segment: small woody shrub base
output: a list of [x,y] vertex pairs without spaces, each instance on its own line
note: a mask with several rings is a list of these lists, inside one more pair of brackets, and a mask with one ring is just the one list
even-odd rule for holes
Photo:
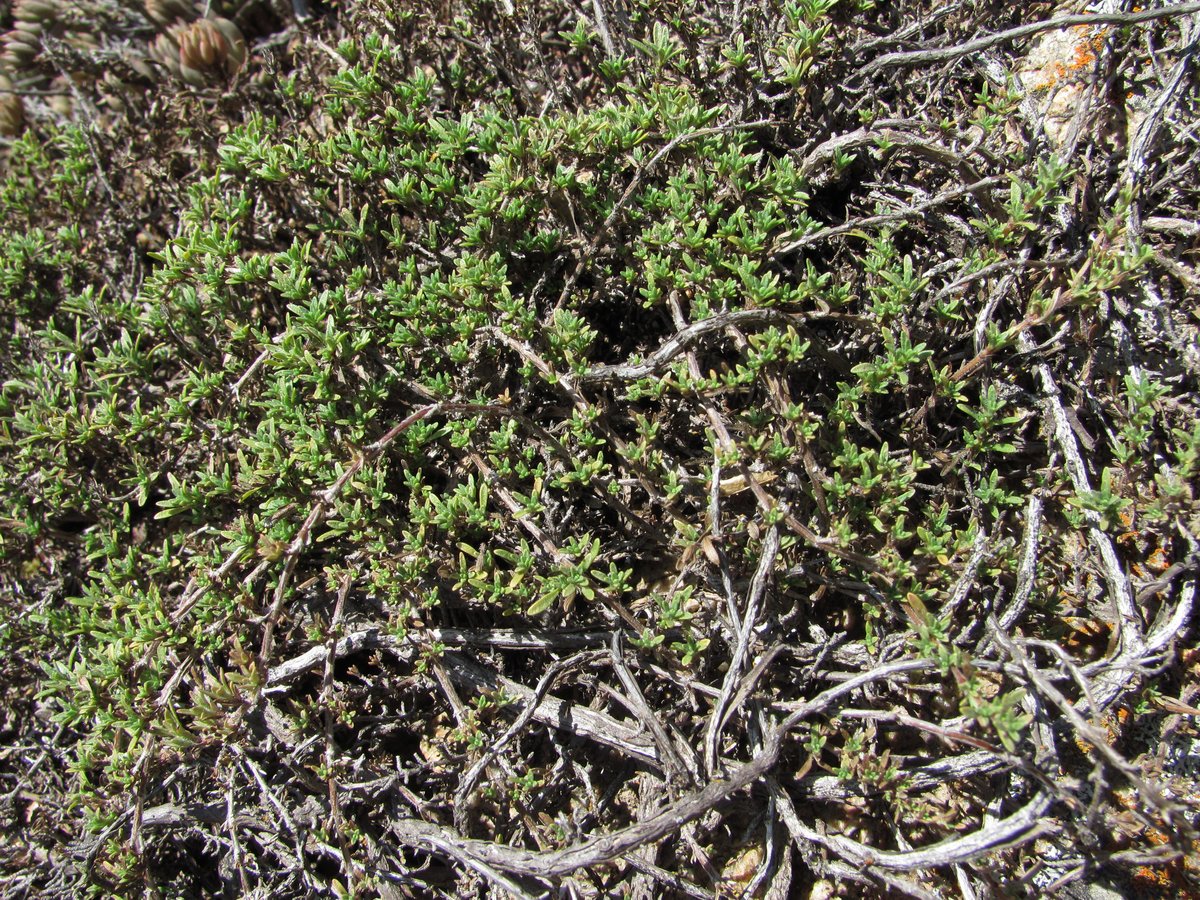
[[[1198,702],[1194,637],[1200,443],[1196,404],[1196,74],[1185,53],[1198,28],[1190,5],[1081,16],[978,2],[940,10],[856,0],[773,3],[466,3],[416,10],[395,2],[109,6],[25,0],[7,20],[0,183],[0,621],[6,896],[544,896],[985,896],[1004,885],[1036,896],[1079,883],[1186,894],[1195,880],[1196,780],[1186,763]],[[1088,37],[1069,71],[1075,106],[1051,129],[1041,91],[1022,84],[1031,44],[1052,31]]]

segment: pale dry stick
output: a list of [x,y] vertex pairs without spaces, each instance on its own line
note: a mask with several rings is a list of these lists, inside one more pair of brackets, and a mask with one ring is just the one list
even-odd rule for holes
[[670,804],[649,818],[617,831],[591,838],[561,850],[541,853],[484,841],[465,839],[449,829],[419,820],[407,819],[394,822],[392,828],[397,837],[410,846],[436,851],[455,859],[469,858],[490,867],[543,880],[567,875],[577,870],[613,861],[644,845],[676,832],[689,822],[703,815],[735,793],[755,783],[774,768],[784,747],[784,740],[793,728],[806,718],[823,713],[841,698],[877,681],[936,667],[931,660],[917,659],[886,664],[823,692],[790,715],[766,736],[761,750],[754,759],[732,770],[725,779],[718,779]]
[[293,835],[299,834],[286,807],[266,783],[262,770],[237,744],[229,744],[229,749],[234,755],[239,757],[242,765],[256,783],[266,802],[275,807],[284,825]]
[[1024,651],[1001,630],[991,616],[989,622],[997,641],[1023,669],[1032,685],[1064,714],[1080,738],[1087,742],[1111,767],[1119,772],[1136,788],[1141,799],[1156,809],[1165,820],[1186,835],[1193,832],[1182,807],[1164,797],[1158,789],[1143,778],[1142,773],[1111,746],[1105,733],[1085,719],[1076,708],[1030,661]]
[[1146,642],[1146,650],[1150,653],[1157,653],[1168,645],[1171,641],[1181,638],[1190,619],[1194,603],[1197,587],[1194,579],[1185,584],[1181,590],[1180,600],[1172,614],[1165,619],[1161,626],[1152,631]]
[[470,808],[471,795],[488,765],[514,738],[522,732],[535,717],[538,708],[545,699],[558,677],[578,664],[586,654],[577,654],[566,659],[555,662],[545,672],[526,701],[524,708],[505,732],[487,748],[464,775],[455,791],[454,804],[455,827],[464,832],[467,824],[466,817]]
[[350,68],[350,63],[342,56],[335,49],[319,38],[315,37],[310,37],[311,42],[333,60],[339,72],[344,71]]
[[765,535],[758,565],[749,588],[733,655],[726,671],[721,692],[710,714],[705,732],[704,757],[706,772],[715,773],[718,759],[720,735],[730,710],[730,703],[741,679],[748,656],[753,630],[757,624],[760,610],[767,588],[773,576],[775,563],[780,549],[779,529],[772,525]]
[[835,883],[854,882],[868,886],[878,891],[882,887],[897,895],[910,897],[914,900],[945,900],[944,895],[913,880],[894,873],[876,869],[865,870],[838,860],[831,860],[827,865],[827,873]]
[[1123,177],[1104,199],[1106,203],[1113,203],[1120,188],[1125,187],[1131,190],[1134,201],[1130,203],[1127,215],[1127,232],[1130,241],[1136,240],[1142,230],[1140,193],[1139,188],[1147,169],[1151,150],[1156,141],[1166,111],[1180,102],[1183,93],[1181,89],[1200,43],[1200,11],[1181,27],[1182,49],[1167,83],[1157,95],[1151,109],[1139,126],[1128,152]]
[[[374,628],[352,633],[338,640],[335,649],[336,655],[343,658],[366,650],[387,647],[394,656],[400,656],[405,663],[413,661],[419,645],[415,642],[407,643],[386,633],[383,628]],[[269,669],[267,673],[265,694],[283,692],[288,684],[325,662],[330,652],[328,645],[317,645],[302,654]]]
[[[1030,260],[1024,252],[1020,258],[1001,260],[987,265],[977,270],[960,275],[940,289],[921,305],[922,310],[927,310],[939,301],[978,280],[1000,273],[1006,273],[1018,268],[1024,272],[1063,268],[1073,265],[1077,265],[1083,261],[1084,255],[1079,253],[1069,257],[1061,257],[1045,260]],[[977,344],[977,352],[981,349]]]
[[157,749],[157,737],[152,734],[147,738],[144,748],[134,766],[131,774],[135,787],[135,796],[133,808],[129,842],[132,849],[140,858],[145,851],[141,837],[142,821],[146,796],[145,791],[146,786],[145,781],[141,774],[147,762]]
[[256,782],[263,797],[275,808],[288,832],[297,856],[297,864],[301,870],[303,877],[310,888],[313,886],[309,874],[304,854],[301,833],[288,811],[274,791],[269,788],[260,769],[236,743],[232,742],[227,746],[240,758],[243,766]]
[[[767,783],[776,802],[779,814],[797,849],[817,874],[824,876],[835,875],[841,880],[849,880],[870,884],[871,880],[858,866],[846,871],[838,871],[835,862],[824,862],[817,847],[822,846],[810,838],[810,831],[801,821],[790,796],[774,778],[768,778]],[[923,900],[941,900],[940,895],[910,881],[891,874],[871,873],[897,892]]]
[[[1033,763],[986,740],[973,736],[953,727],[953,723],[941,725],[923,720],[900,711],[846,710],[838,713],[838,719],[863,719],[910,727],[936,736],[947,742],[959,743],[979,748],[994,758],[997,764],[994,768],[1003,768],[1015,772],[1022,772],[1042,785],[1044,790],[1069,806],[1073,806],[1073,798],[1064,792],[1061,786],[1048,776],[1039,759]],[[1053,758],[1057,762],[1057,751],[1052,741],[1047,739],[1045,734],[1039,732]],[[910,790],[917,790],[917,781],[905,777]]]
[[[72,96],[72,91],[68,89],[24,88],[8,87],[10,88],[0,88],[0,95],[31,96]],[[4,143],[9,143],[11,138]]]
[[[747,702],[762,676],[784,649],[783,645],[775,644],[762,654],[751,670],[742,679],[726,710],[725,716],[726,722]],[[720,692],[712,688],[714,696],[720,697]],[[761,730],[765,733],[765,727]]]
[[616,49],[610,32],[604,7],[603,0],[592,0],[595,27],[601,38],[607,57],[611,59],[616,55]]
[[336,597],[334,610],[330,622],[320,700],[323,710],[325,747],[324,758],[329,805],[341,852],[342,871],[354,886],[361,874],[354,865],[345,836],[345,822],[341,807],[335,769],[333,700],[335,665],[337,657],[338,635],[346,599],[352,582],[352,575],[348,571],[342,575]]
[[[660,374],[675,358],[688,351],[693,345],[706,336],[722,332],[731,327],[774,325],[788,326],[814,320],[854,318],[843,314],[814,312],[791,313],[780,310],[755,308],[715,314],[698,322],[676,321],[677,332],[641,361],[637,363],[611,364],[596,366],[578,375],[568,376],[573,385],[585,386],[602,385],[636,380]],[[703,376],[697,367],[695,377]]]
[[990,291],[986,302],[977,317],[973,332],[974,350],[976,354],[982,353],[987,345],[987,335],[992,315],[1006,295],[1025,265],[1032,252],[1032,247],[1027,247],[1020,252],[1017,271],[1010,270],[1004,274],[999,285]]
[[[1035,154],[1040,152],[1044,146],[1046,119],[1041,110],[1049,107],[1061,86],[1061,82],[1053,86],[1051,94],[1040,101],[1030,92],[1021,92],[1017,110],[1018,114],[1024,121],[1029,131],[1027,139],[1029,147]],[[975,67],[998,90],[1007,92],[1019,89],[1019,83],[1013,77],[1012,62],[997,53],[985,52],[974,58]],[[1070,219],[1062,214],[1065,205],[1059,208],[1058,222],[1064,230],[1069,228]],[[980,147],[986,138],[986,134],[982,129],[973,146]]]
[[[501,866],[479,854],[472,853],[462,845],[469,845],[477,842],[460,839],[450,830],[418,820],[402,820],[391,824],[391,832],[406,843],[414,844],[452,860],[484,877],[487,881],[521,900],[541,900],[548,895],[544,891],[536,895],[531,894],[505,874]],[[420,832],[420,841],[414,841],[410,835],[414,831]]]
[[[431,628],[421,629],[418,637],[396,637],[381,626],[350,633],[337,642],[336,655],[340,658],[368,650],[386,648],[392,656],[407,664],[412,663],[420,647],[426,644],[469,645],[487,646],[503,649],[530,651],[579,650],[603,648],[611,639],[613,631],[584,632],[576,634],[563,634],[536,631],[520,632],[507,629],[449,629]],[[325,645],[319,645],[268,670],[265,694],[284,692],[288,684],[325,662],[330,648]]]
[[[533,718],[542,724],[593,740],[649,765],[661,767],[657,749],[638,727],[596,710],[549,695],[534,706]],[[442,666],[449,677],[459,684],[477,690],[502,690],[507,694],[528,703],[534,693],[531,689],[520,683],[490,671],[458,653],[447,650],[442,657]]]
[[716,558],[718,572],[727,613],[730,618],[730,625],[735,632],[740,629],[739,613],[735,599],[735,589],[727,555],[724,550],[724,530],[722,521],[721,486],[721,449],[719,445],[714,445],[711,479],[709,489],[709,502],[708,511],[711,542]]
[[[933,762],[908,771],[904,775],[905,781],[913,791],[930,789],[949,781],[958,781],[981,774],[988,774],[1004,767],[1017,765],[1020,760],[988,742],[963,734],[963,743],[987,749]],[[835,803],[856,794],[855,790],[835,776],[806,776],[796,787],[803,798]],[[769,663],[784,648],[775,644],[744,679],[731,705],[733,711],[740,707]],[[938,726],[896,712],[895,720],[919,729],[926,725],[935,730],[930,733],[956,739],[958,732],[947,726]],[[766,709],[785,714],[795,711],[804,701],[773,701],[764,704]],[[715,699],[720,695],[719,689],[690,680],[680,685]],[[671,673],[652,667],[660,675],[669,677]],[[1011,664],[1013,672],[1020,675],[1019,668]],[[729,766],[729,762],[722,758],[722,765]],[[807,679],[801,679],[801,684],[807,683]]]
[[866,41],[851,48],[848,58],[858,58],[865,52],[886,43],[905,43],[927,31],[937,22],[967,5],[968,0],[956,0],[956,2],[947,3],[931,11],[929,15],[905,26],[896,31]]
[[956,880],[960,891],[962,895],[962,900],[978,900],[978,895],[971,883],[970,878],[965,868],[960,864],[954,864],[954,869]]
[[[1001,627],[1008,631],[1018,622],[1024,613],[1036,582],[1036,569],[1038,545],[1040,538],[1044,503],[1040,495],[1035,492],[1029,496],[1026,506],[1022,556],[1018,567],[1016,588],[1012,601],[1000,615],[998,620]],[[990,631],[982,637],[976,649],[976,655],[983,655],[991,641]]]
[[499,649],[529,651],[552,651],[598,649],[608,645],[614,634],[613,630],[562,632],[539,630],[485,629],[425,628],[420,631],[422,639],[451,646],[468,645],[486,646]]
[[883,69],[943,62],[977,54],[994,46],[1015,41],[1046,31],[1093,25],[1131,25],[1189,14],[1200,11],[1200,2],[1186,2],[1173,5],[1131,13],[1113,12],[1077,15],[1066,15],[1001,31],[948,47],[895,52],[882,55],[858,70],[858,75],[869,75]]
[[[949,782],[954,782],[981,775],[994,773],[1006,768],[1007,764],[1001,756],[991,750],[978,750],[940,760],[906,771],[903,777],[910,790],[915,791],[934,789]],[[809,775],[799,782],[796,788],[799,797],[826,802],[838,802],[856,794],[834,775]]]
[[[1062,763],[1054,730],[1051,726],[1051,718],[1036,691],[1025,691],[1025,696],[1021,698],[1021,707],[1030,718],[1030,731],[1033,737],[1034,748],[1033,763],[1037,773],[1050,772],[1062,772]],[[1061,799],[1067,799],[1067,791],[1055,782],[1055,787]],[[1067,805],[1074,810],[1075,806],[1074,797],[1069,798]]]
[[[775,834],[778,817],[777,802],[774,793],[769,791],[767,807],[763,814],[764,846],[763,856],[752,878],[742,892],[742,897],[748,898],[762,896],[762,889],[778,864],[777,853],[777,843]],[[766,720],[759,716],[759,724]],[[784,847],[789,846],[785,841]]]
[[947,742],[961,744],[977,748],[998,757],[1006,764],[1015,765],[1019,760],[996,745],[984,739],[966,733],[949,725],[941,725],[918,718],[898,710],[885,711],[868,709],[849,709],[839,711],[838,719],[857,719],[901,725],[914,728],[936,736]]
[[[1128,575],[1123,570],[1113,542],[1101,526],[1099,514],[1093,510],[1084,509],[1084,516],[1089,528],[1089,540],[1100,556],[1106,581],[1117,615],[1117,630],[1122,654],[1136,654],[1141,652],[1145,644],[1140,618]],[[1091,491],[1090,481],[1074,434],[1064,409],[1057,384],[1048,365],[1042,361],[1034,367],[1042,383],[1047,414],[1050,419],[1055,440],[1064,455],[1066,469],[1077,494],[1081,495]],[[1021,348],[1027,351],[1033,348],[1033,341],[1025,330],[1018,335]]]
[[1076,663],[1060,645],[1054,642],[1031,638],[1023,638],[1015,641],[1023,646],[1039,647],[1045,650],[1058,659],[1063,669],[1075,684],[1092,717],[1096,718],[1100,715],[1091,692],[1091,686],[1085,676]]
[[969,162],[967,154],[954,151],[943,146],[923,139],[903,130],[881,126],[879,122],[869,128],[865,127],[829,138],[806,155],[799,165],[799,173],[806,181],[819,183],[818,170],[832,162],[839,154],[853,148],[885,141],[893,147],[900,147],[931,161],[956,168],[962,181],[979,182],[979,173]]
[[[743,896],[760,896],[764,886],[770,878],[768,893],[779,885],[781,878],[790,884],[791,873],[782,871],[783,867],[790,866],[790,842],[783,842],[783,859],[779,859],[776,835],[779,822],[779,813],[774,778],[768,777],[765,782],[769,790],[768,802],[763,819],[765,852],[751,882],[743,892]],[[752,670],[744,677],[726,712],[726,718],[730,717],[747,703],[747,731],[752,752],[761,750],[763,738],[770,730],[770,722],[763,703],[751,702],[749,698],[758,680],[784,648],[779,644],[775,644],[762,654]],[[805,765],[805,769],[812,764],[811,754]]]
[[233,865],[238,873],[242,896],[250,896],[250,885],[243,859],[243,853],[240,840],[237,835],[237,825],[235,821],[234,790],[232,780],[226,790],[226,815],[224,823],[224,827],[230,837],[232,848]]
[[[272,347],[267,347],[261,351],[257,357],[238,379],[231,388],[230,393],[232,398],[235,402],[239,399],[241,390],[247,381],[252,378],[265,363],[272,351]],[[281,332],[272,343],[282,343],[283,334]]]
[[[653,812],[664,795],[663,780],[648,772],[637,772],[631,780],[628,790],[630,798],[630,817],[634,820],[645,818]],[[653,877],[649,873],[635,869],[633,877],[628,879],[623,900],[655,900],[658,893]],[[646,844],[627,854],[625,859],[656,865],[661,848],[656,844]],[[677,799],[678,793],[673,790],[667,797],[671,800]],[[710,884],[716,880],[709,878]]]
[[1200,222],[1165,216],[1154,216],[1146,218],[1143,222],[1144,230],[1193,238],[1200,237]]
[[577,407],[586,407],[586,401],[576,388],[575,377],[556,372],[550,364],[527,344],[517,340],[498,327],[488,326],[477,330],[479,334],[490,336],[518,354],[523,360],[534,366],[548,383],[559,384]]
[[[792,888],[793,884],[793,856],[791,843],[786,841],[783,845],[781,858],[770,884],[762,895],[763,900],[786,900],[793,896]],[[748,891],[742,896],[755,896]]]
[[[657,749],[629,724],[600,712],[548,696],[535,708],[534,719],[544,724],[605,745],[655,767],[659,765]],[[924,790],[940,784],[994,771],[1004,763],[988,753],[969,753],[962,756],[927,764],[906,773],[914,790]],[[481,690],[501,690],[527,704],[534,691],[519,683],[490,672],[461,656],[451,653],[445,671],[464,685]],[[396,638],[378,628],[349,635],[338,642],[338,655],[343,656],[369,649],[383,649],[406,664],[412,664],[419,641]],[[322,644],[268,671],[266,695],[286,691],[289,683],[322,664],[328,649]],[[845,783],[833,776],[812,776],[802,781],[799,788],[805,797],[825,801],[841,800],[850,795]],[[808,701],[772,702],[769,708],[789,715],[804,707]],[[746,678],[747,687],[734,698],[735,709],[741,695],[750,691],[762,670],[757,666]],[[496,646],[526,649],[530,646],[523,640],[510,644],[507,631]],[[690,687],[715,698],[721,692],[716,688],[691,682]],[[428,638],[434,642],[455,636],[440,630],[432,630]],[[602,645],[611,639],[611,632],[599,632],[595,642],[587,646]],[[482,635],[466,643],[491,643]],[[658,675],[670,674],[652,666]],[[732,763],[722,759],[722,766],[731,767]],[[575,649],[580,645],[570,644],[563,649]],[[846,676],[846,683],[860,676]]]
[[938,618],[952,619],[954,612],[967,598],[977,579],[977,569],[987,556],[989,548],[989,536],[982,522],[977,522],[977,531],[972,551],[949,598],[938,611]]
[[432,672],[436,681],[452,710],[457,726],[461,728],[467,725],[468,719],[467,708],[457,690],[455,682],[450,676],[441,660],[434,658],[429,667]]
[[675,137],[661,148],[637,170],[627,187],[581,255],[573,271],[567,278],[559,298],[552,309],[556,311],[565,307],[568,298],[589,260],[594,258],[601,243],[606,237],[619,216],[649,173],[653,171],[661,160],[681,145],[704,137],[782,124],[778,119],[765,119],[748,122],[703,128]]
[[[735,636],[740,630],[741,614],[737,607],[731,574],[722,536],[714,528],[720,527],[720,505],[719,457],[722,452],[733,452],[737,448],[722,417],[711,399],[701,395],[696,398],[709,421],[717,438],[713,447],[714,460],[718,463],[718,468],[714,470],[710,487],[710,510],[715,516],[710,525],[710,542],[717,559],[729,622],[728,630]],[[673,321],[677,329],[676,337],[661,346],[660,351],[668,350],[680,336],[699,326],[712,322],[711,318],[700,323],[690,324],[684,314],[678,291],[672,291],[668,298]],[[686,350],[685,358],[690,376],[698,381],[702,376],[695,352],[691,350],[686,341],[677,343],[681,351]],[[732,324],[727,318],[725,325]]]
[[614,669],[627,695],[623,701],[650,733],[658,750],[658,754],[670,784],[682,790],[697,785],[699,774],[694,760],[688,760],[679,749],[683,741],[673,734],[668,734],[667,729],[647,701],[640,686],[625,662],[622,635],[621,631],[614,631],[609,648],[609,655]]
[[1096,709],[1106,709],[1121,693],[1132,689],[1131,675],[1142,673],[1148,658],[1160,652],[1172,642],[1182,637],[1191,616],[1196,592],[1195,581],[1186,584],[1182,590],[1180,601],[1170,615],[1165,618],[1161,625],[1154,629],[1139,652],[1123,651],[1114,658],[1100,659],[1082,668],[1083,674],[1101,681],[1100,691],[1093,688],[1095,695],[1091,701]]
[[699,900],[716,900],[718,895],[672,873],[655,864],[639,858],[636,854],[630,853],[625,856],[623,860],[629,867],[681,893]]
[[185,804],[165,803],[147,809],[144,814],[144,824],[146,828],[175,827],[192,822],[216,825],[223,824],[227,817],[227,805],[223,803],[189,803]]
[[[205,596],[209,589],[206,585],[201,584],[200,579],[196,576],[192,576],[176,609],[172,613],[170,619],[173,625],[179,624],[201,598]],[[244,549],[240,547],[230,553],[218,568],[209,572],[209,582],[220,582],[242,560],[245,554]]]
[[909,851],[885,851],[870,847],[846,837],[833,835],[823,835],[806,827],[801,833],[810,840],[823,846],[855,865],[897,871],[913,871],[969,862],[991,853],[1027,842],[1044,830],[1043,816],[1051,804],[1051,797],[1045,793],[1038,793],[1024,806],[1008,817],[989,824],[972,833]]
[[770,251],[772,257],[782,256],[819,242],[872,227],[918,217],[933,209],[982,190],[1008,183],[1010,179],[1006,174],[986,177],[966,186],[946,191],[918,204],[896,212],[863,217],[832,227],[810,233]]

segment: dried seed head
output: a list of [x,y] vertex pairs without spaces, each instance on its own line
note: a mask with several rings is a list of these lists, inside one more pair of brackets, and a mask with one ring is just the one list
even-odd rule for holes
[[[11,71],[29,66],[41,51],[41,27],[37,25],[23,24],[5,34],[2,40],[5,63]],[[38,29],[33,31],[30,27]]]
[[223,73],[231,74],[239,69],[244,62],[246,53],[244,39],[235,25],[225,18],[197,19],[187,26],[174,30],[172,34],[178,45],[179,76],[192,85],[201,86],[213,77]]
[[232,21],[225,18],[214,16],[209,19],[225,38],[229,48],[225,62],[227,71],[232,74],[239,70],[246,61],[246,43],[241,31]]
[[52,0],[17,0],[13,5],[13,16],[16,24],[26,23],[42,25],[48,25],[60,18],[60,11],[57,3]]
[[11,137],[18,135],[25,121],[23,99],[13,92],[13,83],[6,73],[0,71],[0,135]]
[[179,47],[178,43],[179,35],[185,26],[174,26],[165,33],[159,34],[148,47],[148,58],[164,67],[176,77],[180,77]]
[[139,54],[131,48],[124,50],[121,55],[120,63],[128,69],[122,71],[118,68],[119,76],[123,79],[129,79],[134,75],[138,76],[148,82],[157,82],[157,76],[153,67],[148,64],[153,58],[153,45],[148,49],[146,55]]
[[181,77],[190,84],[202,87],[228,54],[228,43],[220,31],[207,20],[198,20],[189,26],[181,33],[179,41],[179,54]]
[[165,29],[178,22],[187,23],[196,18],[196,12],[193,6],[185,0],[144,0],[143,4],[147,17],[161,28]]
[[221,32],[207,20],[198,20],[184,31],[180,39],[180,59],[182,65],[188,65],[196,69],[212,68],[224,59],[228,52],[228,44]]
[[100,48],[99,42],[92,33],[79,31],[71,31],[66,35],[65,40],[67,44],[81,50],[96,50]]

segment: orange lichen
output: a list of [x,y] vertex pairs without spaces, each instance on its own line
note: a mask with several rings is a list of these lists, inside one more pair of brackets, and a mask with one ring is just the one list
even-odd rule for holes
[[1108,28],[1080,25],[1072,29],[1081,35],[1080,40],[1074,45],[1073,57],[1069,63],[1056,61],[1049,72],[1045,72],[1045,78],[1033,86],[1034,91],[1046,90],[1092,66],[1095,62],[1106,38]]
[[1160,546],[1150,553],[1145,562],[1147,567],[1156,574],[1162,574],[1170,565],[1170,561],[1162,548]]
[[1200,900],[1200,895],[1189,886],[1188,876],[1185,871],[1186,865],[1182,859],[1176,859],[1162,866],[1142,866],[1135,870],[1132,880],[1135,886],[1145,891],[1152,896],[1179,898],[1179,900]]

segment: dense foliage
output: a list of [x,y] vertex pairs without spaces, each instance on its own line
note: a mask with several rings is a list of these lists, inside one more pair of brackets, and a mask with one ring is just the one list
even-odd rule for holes
[[986,895],[997,884],[1033,894],[1079,881],[1177,893],[1197,878],[1195,752],[1188,736],[1200,662],[1189,633],[1197,560],[1197,94],[1195,5],[1067,19],[1068,28],[1018,28],[1073,12],[1043,3],[875,3],[870,0],[331,3],[297,22],[290,4],[146,2],[22,0],[13,11],[0,129],[14,131],[0,174],[0,621],[5,895],[475,896],[487,892],[652,896]]

